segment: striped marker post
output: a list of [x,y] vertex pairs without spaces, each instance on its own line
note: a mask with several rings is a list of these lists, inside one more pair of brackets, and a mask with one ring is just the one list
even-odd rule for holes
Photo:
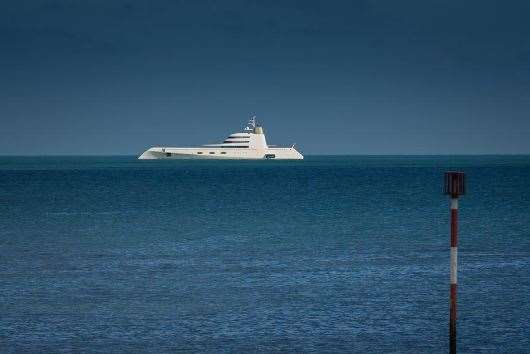
[[456,354],[456,331],[457,309],[457,269],[458,247],[458,197],[465,194],[465,174],[462,172],[457,172],[451,171],[445,173],[444,193],[451,196],[451,227],[450,250],[450,299],[449,342],[450,354]]

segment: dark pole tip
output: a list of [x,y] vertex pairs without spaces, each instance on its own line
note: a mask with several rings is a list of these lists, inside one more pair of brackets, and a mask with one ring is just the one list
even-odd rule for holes
[[461,195],[465,195],[466,190],[465,181],[465,175],[463,172],[453,171],[449,171],[444,173],[444,194],[451,195],[452,198],[457,198]]

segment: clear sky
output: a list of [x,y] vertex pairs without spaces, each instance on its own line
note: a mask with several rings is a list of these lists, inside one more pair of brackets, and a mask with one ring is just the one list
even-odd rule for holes
[[304,154],[441,154],[530,153],[530,1],[449,0],[243,1],[19,0],[0,2],[0,154],[136,154],[153,145],[185,146],[216,142],[242,127],[251,114],[256,114],[266,128],[270,144],[296,143]]

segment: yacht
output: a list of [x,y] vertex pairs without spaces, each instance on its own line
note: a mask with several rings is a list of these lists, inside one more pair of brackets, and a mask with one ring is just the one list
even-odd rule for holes
[[295,149],[295,145],[288,147],[277,147],[273,145],[268,145],[266,139],[263,127],[257,124],[255,115],[249,121],[243,130],[229,135],[222,143],[204,145],[197,147],[152,147],[140,155],[137,159],[187,159],[191,158],[210,159],[294,159],[303,159],[303,155]]

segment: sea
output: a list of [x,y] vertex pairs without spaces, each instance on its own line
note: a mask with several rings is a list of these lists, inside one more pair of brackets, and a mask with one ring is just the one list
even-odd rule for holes
[[457,345],[459,353],[530,353],[530,156],[309,156],[302,161],[236,161],[190,160],[141,161],[132,156],[93,156],[4,157],[0,157],[0,353],[440,353],[448,352],[449,272],[449,197],[443,194],[443,171],[454,170],[466,172],[467,193],[459,199],[458,304]]

